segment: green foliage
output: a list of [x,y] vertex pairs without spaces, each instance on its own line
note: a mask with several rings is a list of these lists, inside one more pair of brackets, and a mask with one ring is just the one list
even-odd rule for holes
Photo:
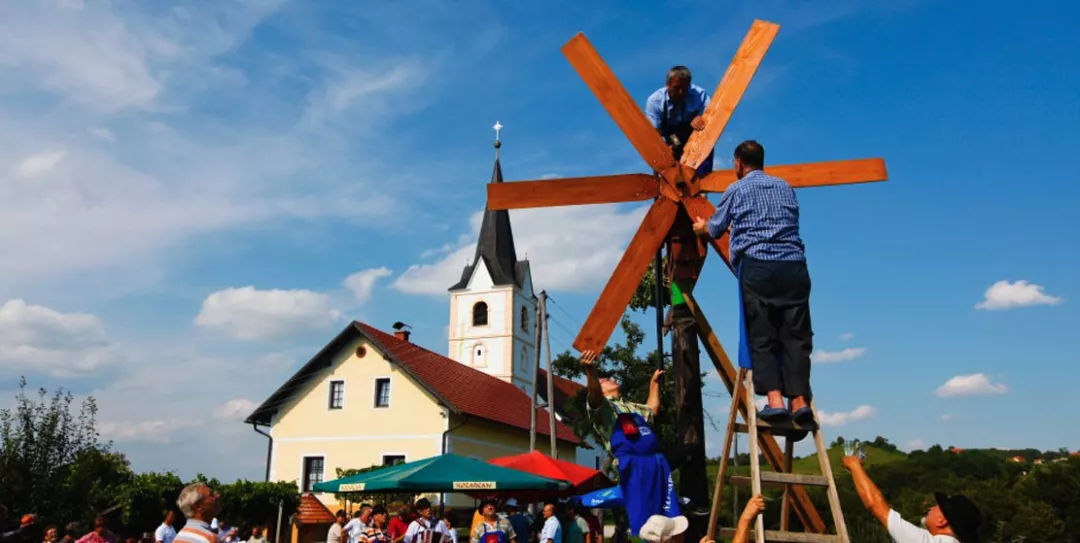
[[11,511],[32,511],[39,515],[43,522],[91,518],[114,503],[110,488],[130,478],[130,470],[124,456],[111,451],[110,444],[101,442],[95,427],[96,405],[92,397],[84,400],[76,413],[73,408],[74,398],[72,394],[59,389],[50,397],[45,389],[27,395],[27,382],[23,377],[14,407],[0,410],[0,491],[0,502]]
[[[633,311],[644,312],[655,308],[654,296],[655,292],[655,267],[650,265],[641,279],[632,297],[628,307]],[[670,285],[666,280],[663,290],[662,307],[666,307],[670,305]],[[663,260],[663,266],[666,270],[666,255]]]
[[[192,482],[203,482],[220,493],[222,510],[218,518],[233,526],[258,525],[271,525],[276,522],[279,503],[282,502],[282,515],[287,518],[299,505],[300,496],[296,482],[256,482],[240,480],[230,484],[223,484],[215,478],[208,478],[200,472]],[[170,502],[174,504],[177,495],[173,495]]]

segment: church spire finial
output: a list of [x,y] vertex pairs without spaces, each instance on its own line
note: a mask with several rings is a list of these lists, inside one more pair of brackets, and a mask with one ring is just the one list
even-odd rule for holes
[[503,126],[498,120],[493,127],[495,131],[496,135],[494,143],[496,160],[500,159],[499,158],[499,150],[501,146],[500,136],[500,132]]

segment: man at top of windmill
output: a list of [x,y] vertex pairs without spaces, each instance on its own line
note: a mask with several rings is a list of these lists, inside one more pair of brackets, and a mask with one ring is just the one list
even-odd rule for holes
[[636,535],[651,515],[679,517],[681,513],[670,466],[660,448],[660,441],[651,424],[660,408],[660,377],[664,371],[657,369],[649,382],[649,393],[646,405],[630,402],[622,396],[619,383],[610,379],[600,379],[595,364],[598,353],[586,349],[580,358],[586,372],[588,393],[586,403],[589,416],[606,449],[615,457],[619,484],[632,535]]
[[[812,422],[813,414],[808,402],[811,397],[810,372],[813,335],[809,307],[811,284],[799,227],[799,207],[795,192],[785,180],[764,174],[764,148],[753,140],[740,143],[734,151],[733,164],[738,180],[726,189],[712,217],[708,219],[697,217],[693,227],[698,234],[719,238],[730,228],[730,261],[739,278],[741,313],[739,362],[742,367],[751,368],[755,393],[767,396],[768,404],[758,415],[766,420],[781,420],[792,417],[800,423]],[[790,399],[789,410],[784,410],[783,397]]]
[[[645,110],[646,116],[671,148],[675,159],[680,160],[685,145],[693,132],[704,129],[706,124],[703,115],[710,100],[707,90],[691,83],[692,76],[688,67],[679,65],[668,70],[665,85],[654,92],[648,98]],[[698,168],[699,175],[711,173],[713,164],[713,153],[710,153]]]

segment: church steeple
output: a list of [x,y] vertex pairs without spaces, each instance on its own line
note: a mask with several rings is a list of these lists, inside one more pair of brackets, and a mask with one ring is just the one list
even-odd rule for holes
[[[466,266],[458,283],[450,287],[450,291],[466,288],[476,266],[483,262],[486,266],[495,286],[523,286],[524,272],[522,268],[525,263],[517,260],[509,214],[507,210],[486,210],[483,217],[476,249],[472,263]],[[502,125],[495,123],[496,139],[494,143],[496,155],[490,183],[503,183],[499,152],[501,145],[499,135]]]

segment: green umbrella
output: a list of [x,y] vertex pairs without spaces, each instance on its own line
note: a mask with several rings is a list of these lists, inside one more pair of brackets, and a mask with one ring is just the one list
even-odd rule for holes
[[430,458],[392,466],[335,480],[318,483],[313,486],[314,491],[341,493],[353,492],[410,491],[418,493],[433,492],[464,492],[518,490],[565,490],[570,486],[568,482],[541,477],[514,469],[499,466],[454,454],[450,453]]

